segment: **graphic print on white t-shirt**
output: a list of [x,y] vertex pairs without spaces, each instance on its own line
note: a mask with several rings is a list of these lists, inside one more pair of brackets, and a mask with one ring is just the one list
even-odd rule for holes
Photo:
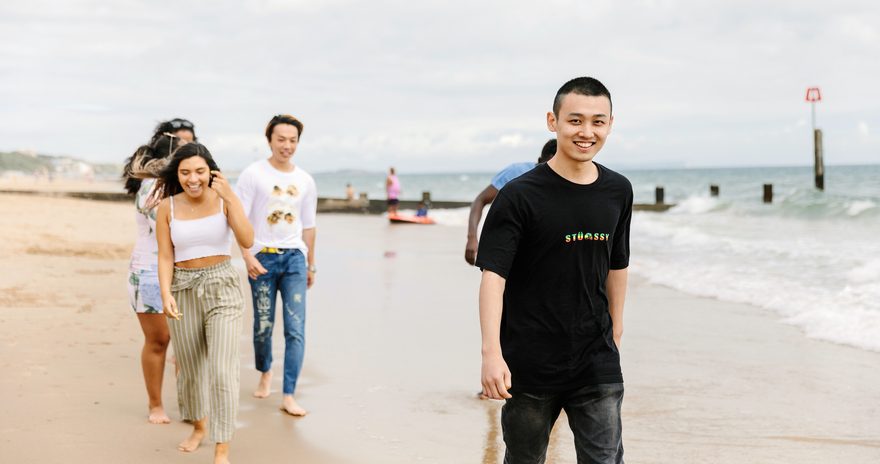
[[[273,186],[270,199],[267,205],[267,215],[266,217],[270,227],[277,227],[282,229],[284,233],[295,233],[293,226],[297,217],[296,215],[300,207],[298,199],[299,195],[297,187],[291,184],[283,188],[277,185]],[[286,226],[291,230],[283,230]]]

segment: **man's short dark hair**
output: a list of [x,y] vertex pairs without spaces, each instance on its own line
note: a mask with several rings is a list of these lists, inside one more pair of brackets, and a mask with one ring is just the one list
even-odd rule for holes
[[562,103],[563,98],[570,93],[574,93],[586,96],[604,96],[608,98],[610,107],[612,107],[611,100],[611,96],[609,91],[599,80],[589,77],[578,77],[566,82],[558,91],[555,97],[553,105],[553,110],[554,116],[559,117],[558,113]]
[[539,158],[537,163],[544,163],[552,159],[555,154],[557,150],[557,138],[552,138],[547,141],[543,147]]
[[291,115],[287,114],[280,114],[273,117],[267,125],[265,130],[265,134],[268,141],[271,142],[271,138],[275,127],[280,124],[287,124],[292,125],[298,129],[298,139],[301,138],[304,126],[298,119]]

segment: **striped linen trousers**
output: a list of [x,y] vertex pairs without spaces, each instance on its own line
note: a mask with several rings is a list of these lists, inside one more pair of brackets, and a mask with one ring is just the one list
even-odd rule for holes
[[178,400],[183,420],[199,420],[208,417],[209,440],[217,444],[230,441],[234,433],[239,403],[240,381],[240,336],[242,328],[243,302],[239,276],[228,260],[215,266],[193,269],[174,268],[171,290],[181,314],[181,320],[169,319],[169,328],[180,372],[177,380]]

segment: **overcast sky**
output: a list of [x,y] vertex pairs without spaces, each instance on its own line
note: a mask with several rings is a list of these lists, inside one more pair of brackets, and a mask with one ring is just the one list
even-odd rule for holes
[[298,0],[180,1],[2,0],[0,8],[0,151],[27,149],[103,162],[120,162],[148,138],[157,121],[180,116],[194,121],[200,138],[224,168],[236,169],[269,154],[262,131],[273,114],[288,112],[303,120],[305,129],[295,162],[313,172],[341,169],[383,170],[390,165],[412,172],[493,171],[515,161],[534,159],[549,136],[544,117],[560,84],[585,74],[602,80],[612,92],[615,119],[613,132],[598,160],[618,167],[804,165],[812,163],[810,109],[803,97],[808,86],[821,86],[823,101],[817,106],[818,122],[825,132],[826,164],[880,163],[880,6],[870,0],[720,1],[691,0],[393,1]]

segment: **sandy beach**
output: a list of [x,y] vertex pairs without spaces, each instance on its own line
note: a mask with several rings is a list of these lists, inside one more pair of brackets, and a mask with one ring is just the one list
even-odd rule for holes
[[123,183],[119,180],[99,180],[91,181],[75,178],[59,178],[51,180],[29,175],[0,177],[0,190],[11,193],[18,191],[36,191],[49,193],[72,192],[122,192]]
[[[297,399],[311,414],[299,420],[280,413],[280,365],[276,364],[273,396],[263,401],[250,396],[259,375],[254,371],[249,297],[243,334],[241,411],[231,457],[233,462],[362,463],[497,463],[501,461],[500,402],[478,400],[480,359],[477,302],[479,272],[463,263],[464,226],[389,226],[381,216],[323,215],[318,217],[317,282],[308,295],[307,350]],[[210,462],[212,446],[206,444],[193,455],[180,454],[175,446],[189,430],[179,419],[171,365],[167,366],[164,399],[173,424],[149,425],[146,421],[146,400],[139,360],[143,336],[127,301],[125,282],[134,233],[133,207],[122,203],[0,194],[0,389],[0,454],[2,462],[27,463],[161,462],[178,463]],[[871,463],[880,461],[880,353],[813,340],[760,308],[689,296],[633,277],[627,299],[622,355],[626,392],[624,403],[624,445],[629,463]],[[576,463],[564,416],[553,433],[548,463]],[[275,331],[276,360],[284,350],[280,330]]]

